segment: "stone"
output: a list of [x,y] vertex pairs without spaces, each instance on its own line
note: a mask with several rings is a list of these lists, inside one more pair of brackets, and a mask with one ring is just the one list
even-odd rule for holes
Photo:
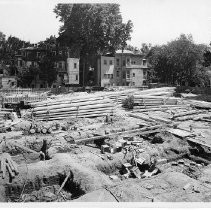
[[101,145],[101,151],[103,154],[107,152],[109,153],[110,151],[110,147],[107,145]]
[[110,175],[109,178],[114,181],[118,181],[119,179],[119,177],[115,175]]
[[127,143],[128,142],[122,139],[118,140],[118,142],[122,145],[120,146],[125,147]]

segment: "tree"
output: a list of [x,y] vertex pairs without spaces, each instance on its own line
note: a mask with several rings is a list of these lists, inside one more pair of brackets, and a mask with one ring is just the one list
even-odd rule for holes
[[39,68],[30,66],[29,68],[24,68],[19,70],[17,76],[18,87],[19,86],[24,87],[25,85],[30,86],[31,82],[34,80],[36,81],[37,76],[39,75]]
[[54,81],[55,81],[57,77],[57,73],[55,68],[54,67],[54,62],[52,56],[48,55],[47,55],[43,57],[39,63],[39,77],[40,79],[45,81],[47,82],[50,87]]
[[114,53],[116,49],[121,48],[126,46],[126,41],[130,39],[130,35],[133,26],[131,21],[126,22],[128,23],[123,23],[118,4],[59,4],[55,7],[54,11],[59,18],[60,16],[60,20],[63,24],[60,30],[60,41],[62,40],[65,44],[71,48],[73,44],[73,46],[78,48],[80,52],[80,56],[83,56],[87,54],[101,54],[109,52]]
[[177,84],[186,84],[194,86],[199,85],[203,86],[207,84],[205,71],[203,71],[203,57],[205,46],[201,45],[197,45],[194,43],[191,35],[187,36],[183,34],[177,39],[172,41],[165,45],[160,46],[156,46],[151,49],[148,55],[150,63],[151,63],[160,81],[166,83],[174,85]]

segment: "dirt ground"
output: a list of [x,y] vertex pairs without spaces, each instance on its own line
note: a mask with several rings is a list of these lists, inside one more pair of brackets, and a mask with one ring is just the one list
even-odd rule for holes
[[[2,152],[9,153],[18,165],[19,174],[11,179],[7,173],[5,179],[0,178],[0,202],[50,202],[55,201],[70,202],[93,201],[98,202],[102,201],[107,202],[207,202],[211,201],[211,169],[209,164],[205,161],[203,161],[203,157],[210,156],[210,151],[193,144],[166,131],[164,125],[159,133],[139,135],[137,133],[124,135],[114,135],[104,140],[108,144],[112,144],[118,141],[129,137],[138,142],[127,154],[124,150],[114,153],[110,153],[102,154],[100,146],[93,143],[85,145],[78,145],[73,143],[72,140],[76,142],[80,139],[89,138],[128,130],[137,129],[142,125],[147,123],[143,120],[126,116],[128,112],[120,108],[116,111],[111,123],[105,123],[105,117],[62,120],[63,121],[46,122],[42,122],[45,126],[49,126],[49,124],[60,125],[60,128],[50,134],[39,134],[41,133],[30,134],[26,132],[30,127],[31,122],[23,119],[17,124],[12,127],[12,131],[5,133],[0,133],[1,145]],[[137,157],[145,159],[145,167],[139,166],[140,172],[145,173],[149,168],[152,156],[162,163],[156,165],[157,173],[141,178],[134,176],[126,177],[123,168],[123,164],[128,163],[134,166],[134,152],[140,149],[140,153],[136,153]],[[192,126],[204,142],[210,145],[211,125],[209,122],[196,122],[191,120],[179,123],[178,127],[188,130]],[[41,161],[39,153],[43,145],[43,140],[47,140],[47,145],[49,160]],[[191,149],[203,149],[203,154],[202,159],[192,159]],[[12,145],[13,141],[19,145],[24,146],[37,152],[37,154],[24,152],[18,147]],[[160,116],[170,119],[171,113],[165,112],[150,113],[154,116]],[[59,189],[67,176],[67,180],[62,189]]]

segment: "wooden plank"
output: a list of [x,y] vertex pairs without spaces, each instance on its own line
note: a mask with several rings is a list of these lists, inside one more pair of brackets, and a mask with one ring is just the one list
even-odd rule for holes
[[175,135],[176,136],[178,136],[182,138],[193,136],[194,136],[196,135],[192,133],[184,130],[178,129],[169,128],[168,130],[167,128],[167,131]]
[[139,133],[143,135],[156,132],[160,132],[161,126],[159,125],[155,125],[157,126],[153,126],[137,129],[131,130],[119,132],[106,135],[102,136],[92,137],[93,138],[88,138],[77,140],[75,140],[76,144],[82,144],[89,143],[93,141],[100,140],[111,137],[117,135],[122,135],[134,133]]

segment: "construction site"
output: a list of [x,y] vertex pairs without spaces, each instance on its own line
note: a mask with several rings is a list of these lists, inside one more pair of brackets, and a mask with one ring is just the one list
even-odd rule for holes
[[33,92],[22,88],[18,93],[13,92],[1,93],[2,103],[0,114],[1,118],[0,149],[0,202],[7,202],[207,202],[211,201],[211,117],[211,103],[193,99],[197,95],[190,93],[177,93],[175,87],[163,87],[150,89],[130,88],[107,89],[103,91],[79,92],[70,91],[66,93],[54,94],[50,92]]

